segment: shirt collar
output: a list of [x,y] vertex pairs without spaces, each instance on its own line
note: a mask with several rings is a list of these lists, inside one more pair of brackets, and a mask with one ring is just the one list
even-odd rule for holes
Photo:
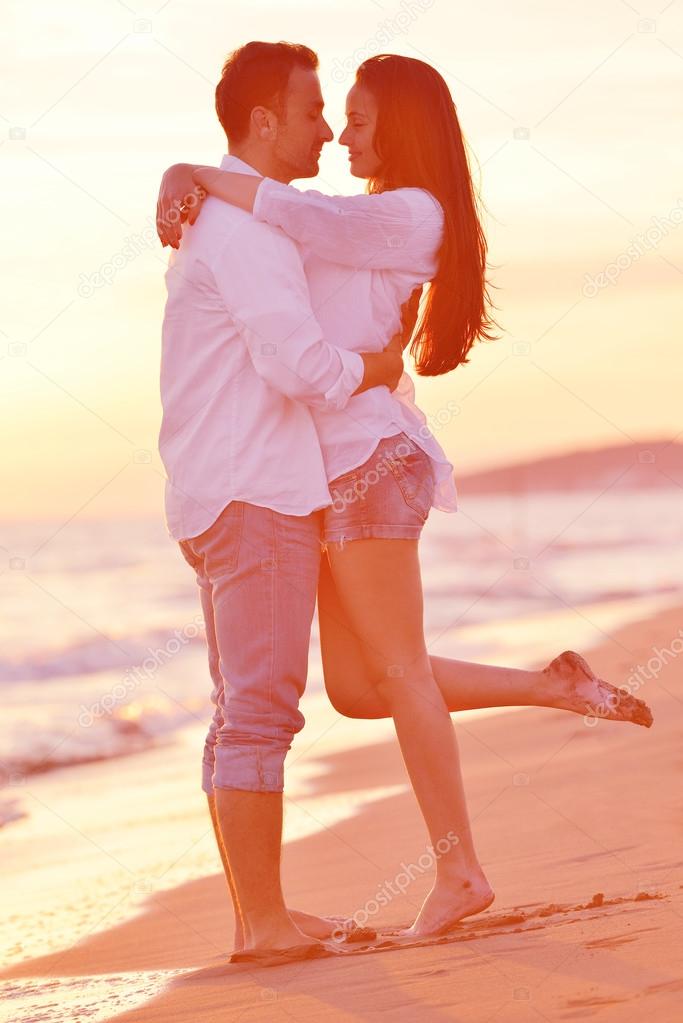
[[229,171],[257,176],[263,176],[260,172],[244,161],[234,155],[226,154],[221,159],[220,169]]

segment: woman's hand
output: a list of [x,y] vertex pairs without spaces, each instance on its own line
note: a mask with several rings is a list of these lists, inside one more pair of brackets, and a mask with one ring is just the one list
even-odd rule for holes
[[201,186],[196,184],[192,176],[195,165],[181,163],[173,165],[163,174],[157,204],[156,224],[158,236],[163,246],[169,245],[177,250],[182,234],[182,223],[193,224],[199,215],[202,203],[207,193]]

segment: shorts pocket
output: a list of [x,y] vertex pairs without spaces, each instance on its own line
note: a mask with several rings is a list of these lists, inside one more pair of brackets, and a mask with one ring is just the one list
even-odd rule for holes
[[362,488],[360,483],[363,466],[350,471],[332,481],[329,485],[330,496],[332,502],[331,511],[337,513],[343,513],[348,505],[356,503],[361,495]]
[[391,458],[388,463],[406,504],[419,515],[422,521],[426,521],[433,503],[435,484],[435,479],[430,457],[422,449],[395,458]]

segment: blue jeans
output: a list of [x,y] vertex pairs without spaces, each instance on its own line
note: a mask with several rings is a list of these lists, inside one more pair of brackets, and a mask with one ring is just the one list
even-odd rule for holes
[[178,542],[182,553],[196,574],[205,622],[215,710],[205,742],[202,766],[202,790],[211,795],[216,787],[261,792],[282,792],[284,779],[284,761],[295,734],[305,725],[298,706],[306,681],[311,624],[314,612],[321,554],[321,512],[300,516],[285,515],[247,502],[231,501],[212,525],[201,535]]

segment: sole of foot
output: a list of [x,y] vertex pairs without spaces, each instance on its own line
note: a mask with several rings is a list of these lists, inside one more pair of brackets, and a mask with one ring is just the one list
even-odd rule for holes
[[596,720],[600,718],[618,721],[627,721],[649,728],[653,722],[651,710],[645,702],[622,690],[596,675],[583,657],[574,651],[569,650],[561,653],[543,669],[543,674],[547,676],[558,693],[557,706]]

